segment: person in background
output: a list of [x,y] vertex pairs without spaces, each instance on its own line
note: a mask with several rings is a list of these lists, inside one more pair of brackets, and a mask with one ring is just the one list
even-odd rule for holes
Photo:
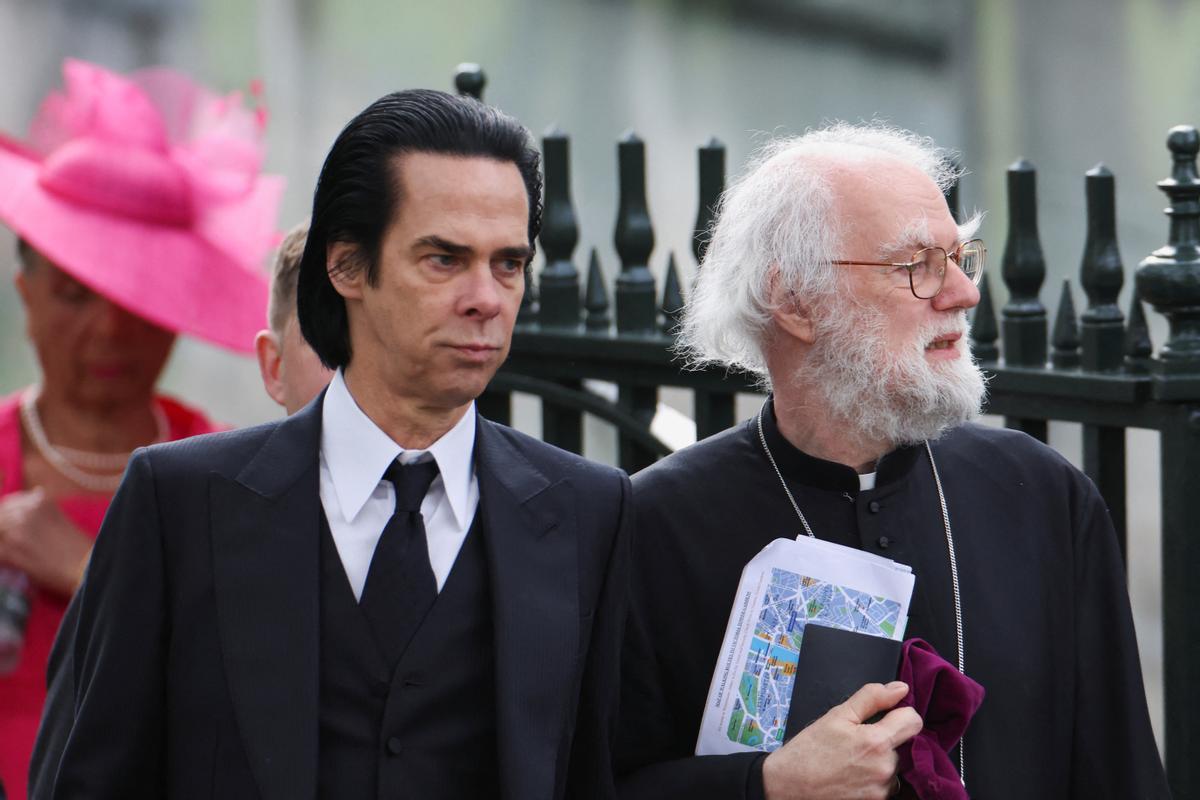
[[290,415],[302,408],[328,385],[333,374],[320,360],[301,334],[296,311],[296,294],[299,269],[308,231],[308,222],[296,226],[286,234],[275,256],[268,309],[268,329],[259,331],[255,339],[256,354],[265,390]]
[[197,410],[154,391],[178,333],[190,334],[237,351],[247,351],[266,299],[266,280],[255,268],[274,242],[274,221],[283,183],[259,174],[263,117],[242,106],[237,96],[216,96],[177,73],[155,68],[124,77],[83,61],[65,62],[65,90],[52,93],[41,105],[26,141],[0,138],[0,218],[17,234],[19,268],[14,278],[40,374],[39,381],[0,402],[0,777],[14,800],[26,797],[26,771],[45,696],[47,657],[65,607],[80,583],[96,533],[134,448],[212,431],[216,426]]

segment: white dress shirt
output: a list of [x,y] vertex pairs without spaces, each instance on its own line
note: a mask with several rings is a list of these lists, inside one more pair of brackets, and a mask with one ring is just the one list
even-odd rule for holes
[[323,404],[320,452],[320,498],[338,553],[357,600],[361,597],[376,544],[395,507],[395,487],[381,476],[397,457],[403,463],[415,462],[428,454],[436,461],[439,471],[421,505],[431,565],[440,593],[474,518],[480,496],[473,462],[476,416],[473,402],[457,424],[426,450],[403,450],[356,405],[339,369],[330,384]]

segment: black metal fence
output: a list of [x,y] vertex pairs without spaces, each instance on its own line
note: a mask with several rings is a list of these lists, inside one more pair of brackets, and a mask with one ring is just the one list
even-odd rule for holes
[[[1140,262],[1127,318],[1117,304],[1125,273],[1117,246],[1114,177],[1103,165],[1086,173],[1087,234],[1079,277],[1089,302],[1077,318],[1067,281],[1052,324],[1039,298],[1046,270],[1038,234],[1034,166],[1022,160],[1008,168],[1008,231],[1000,272],[1010,295],[997,319],[986,276],[971,330],[975,354],[991,377],[987,410],[1045,442],[1050,419],[1082,424],[1084,468],[1108,503],[1124,554],[1126,546],[1126,430],[1135,427],[1161,433],[1162,570],[1166,765],[1175,797],[1200,797],[1200,182],[1196,165],[1200,136],[1193,127],[1176,127],[1169,132],[1170,176],[1157,184],[1169,199],[1167,243]],[[546,263],[523,301],[510,358],[480,402],[485,415],[507,422],[513,391],[541,396],[544,440],[580,453],[585,413],[616,425],[621,466],[632,473],[670,450],[649,432],[661,387],[680,387],[691,391],[699,439],[733,425],[735,394],[756,389],[751,378],[722,371],[684,371],[671,352],[671,335],[683,297],[673,254],[660,293],[647,264],[655,239],[646,203],[644,144],[631,132],[618,143],[619,207],[614,242],[621,261],[612,302],[594,249],[583,279],[574,262],[579,229],[570,193],[568,135],[556,130],[544,135],[545,217],[540,241]],[[725,182],[725,150],[715,139],[698,151],[699,201],[691,254],[699,262],[712,211]],[[1145,300],[1169,321],[1169,339],[1154,353],[1141,301]],[[479,96],[483,75],[467,69],[455,79],[459,90]],[[585,379],[617,385],[616,403],[585,390]],[[957,208],[955,190],[947,201]]]

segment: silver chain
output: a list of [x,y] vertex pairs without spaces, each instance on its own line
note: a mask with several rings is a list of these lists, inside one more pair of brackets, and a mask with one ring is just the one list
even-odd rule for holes
[[[960,673],[965,675],[965,654],[963,625],[955,545],[953,539],[945,496],[930,443],[926,439],[925,445],[938,493],[946,539],[950,566],[954,601],[957,655],[957,666]],[[963,739],[960,739],[958,747],[960,779],[965,789],[965,760]]]
[[806,534],[811,538],[816,538],[810,526],[786,483],[767,443],[765,437],[762,420],[766,405],[764,404],[757,417],[757,431],[761,445],[771,465],[774,470],[787,497],[804,528]]
[[[965,653],[960,591],[955,548],[945,495],[930,444],[926,439],[924,443],[931,467],[938,495],[948,553],[951,574],[955,617],[957,667],[960,673],[965,674]],[[764,432],[763,419],[766,407],[766,402],[759,410],[756,420],[759,442],[789,501],[802,524],[805,532],[810,538],[816,538],[811,528],[787,484],[767,443]],[[961,738],[958,745],[960,780],[965,788],[965,760],[963,740]]]

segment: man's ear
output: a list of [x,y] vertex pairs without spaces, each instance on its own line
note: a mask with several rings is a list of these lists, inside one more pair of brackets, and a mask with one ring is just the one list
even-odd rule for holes
[[772,317],[776,327],[783,333],[811,346],[814,340],[814,326],[811,306],[795,292],[779,285],[777,273],[773,278],[773,285],[771,289],[771,297],[773,308]]
[[360,249],[358,245],[350,242],[337,241],[327,244],[326,265],[327,273],[335,290],[345,299],[361,299],[366,280],[366,269],[355,263],[360,259]]
[[282,378],[282,356],[280,343],[273,332],[264,329],[258,332],[255,338],[255,349],[261,376],[265,390],[272,399],[280,405],[286,407],[284,385]]

